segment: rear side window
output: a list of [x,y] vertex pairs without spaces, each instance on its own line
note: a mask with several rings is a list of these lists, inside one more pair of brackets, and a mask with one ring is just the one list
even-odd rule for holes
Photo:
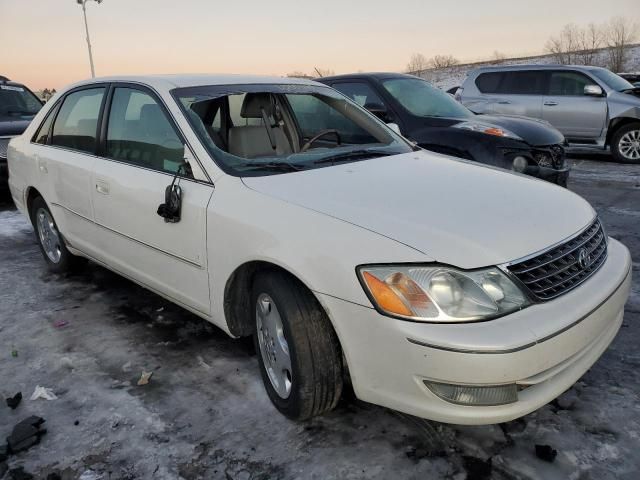
[[347,83],[336,83],[331,86],[339,91],[361,106],[367,108],[372,108],[378,106],[384,106],[384,103],[377,93],[367,84],[363,82],[351,82]]
[[584,95],[584,86],[594,84],[596,83],[581,73],[569,71],[556,71],[551,74],[549,89],[549,95],[566,96],[580,96]]
[[476,84],[481,93],[498,94],[531,95],[541,95],[545,93],[545,85],[546,73],[543,71],[510,71],[508,72],[491,72],[480,74],[476,80]]
[[45,119],[41,125],[33,139],[34,143],[42,144],[44,145],[48,143],[48,139],[51,125],[55,116],[54,111],[55,113],[56,107],[54,107],[47,115]]
[[94,153],[96,146],[96,136],[99,113],[105,90],[104,88],[92,88],[71,93],[65,99],[55,120],[51,144],[83,152]]
[[160,104],[150,95],[140,90],[128,88],[116,88],[114,94],[109,116],[106,140],[106,157],[151,169],[173,173],[177,172],[179,167],[183,164],[184,146]]
[[481,93],[488,93],[486,94],[498,93],[498,89],[502,79],[504,73],[496,72],[491,72],[489,73],[482,73],[477,77],[475,82],[477,87]]

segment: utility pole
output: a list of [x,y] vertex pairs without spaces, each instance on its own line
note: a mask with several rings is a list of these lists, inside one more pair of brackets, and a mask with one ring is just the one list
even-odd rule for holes
[[[77,0],[77,3],[82,6],[84,21],[86,33],[86,38],[88,49],[92,78],[95,78],[95,71],[92,53],[92,50],[88,25],[86,11],[86,4],[88,0]],[[102,0],[93,0],[98,4],[102,2]]]

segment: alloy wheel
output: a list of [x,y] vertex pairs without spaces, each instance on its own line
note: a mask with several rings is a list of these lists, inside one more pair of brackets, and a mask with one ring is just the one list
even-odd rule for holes
[[640,160],[640,129],[638,130],[631,130],[625,133],[619,140],[618,149],[621,155],[626,159],[635,161]]
[[39,208],[36,213],[36,225],[39,238],[43,249],[50,261],[56,264],[59,263],[62,255],[61,242],[60,235],[50,214],[45,208]]

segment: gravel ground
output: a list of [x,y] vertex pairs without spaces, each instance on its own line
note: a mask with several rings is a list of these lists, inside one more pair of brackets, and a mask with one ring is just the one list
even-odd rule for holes
[[[640,166],[614,164],[598,157],[575,161],[569,188],[586,197],[599,212],[610,235],[627,244],[635,260],[633,289],[622,329],[610,348],[580,382],[554,402],[520,420],[497,426],[459,427],[421,420],[358,401],[347,395],[336,411],[304,423],[292,423],[277,413],[263,390],[253,349],[247,341],[230,339],[211,325],[106,270],[91,264],[81,275],[57,276],[47,273],[30,226],[9,204],[0,208],[0,322],[0,395],[7,397],[21,390],[25,398],[15,411],[0,404],[0,438],[9,434],[14,424],[31,414],[44,416],[48,432],[38,446],[10,458],[10,467],[22,466],[40,479],[55,471],[65,479],[175,479],[327,478],[572,479],[640,479],[640,355],[638,348],[640,330]],[[559,451],[555,462],[547,463],[535,458],[534,444],[549,444]],[[28,400],[37,385],[54,389],[57,400]],[[142,370],[154,372],[149,385],[136,386]]]

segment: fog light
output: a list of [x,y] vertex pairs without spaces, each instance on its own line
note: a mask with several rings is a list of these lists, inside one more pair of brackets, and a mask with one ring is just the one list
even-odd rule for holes
[[518,400],[516,384],[489,386],[484,386],[456,385],[431,382],[424,380],[424,384],[437,396],[449,402],[461,405],[478,406],[491,406],[502,405],[516,402]]
[[517,171],[518,172],[524,172],[527,166],[528,166],[528,162],[526,158],[521,156],[518,156],[514,158],[513,163],[513,170]]

